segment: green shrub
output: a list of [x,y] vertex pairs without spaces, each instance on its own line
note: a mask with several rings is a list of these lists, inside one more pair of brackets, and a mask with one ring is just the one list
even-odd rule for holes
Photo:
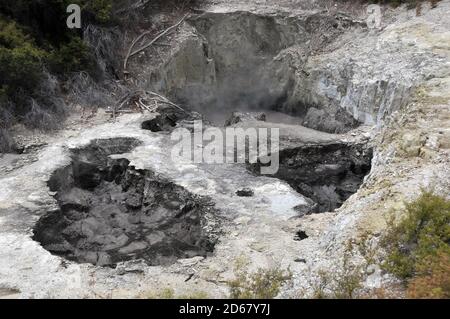
[[406,210],[404,218],[396,225],[394,221],[390,221],[389,232],[382,241],[388,252],[387,260],[384,264],[384,268],[399,277],[405,279],[415,276],[422,263],[426,260],[439,254],[450,254],[450,201],[431,192],[423,191],[419,198],[412,202],[406,204]]
[[0,74],[3,74],[0,78],[0,93],[3,98],[14,95],[18,91],[31,92],[39,82],[41,75],[42,63],[46,56],[45,52],[34,45],[33,41],[27,36],[22,31],[15,22],[9,21],[4,19],[0,19]]
[[[7,109],[13,115],[13,119],[20,120],[29,127],[50,129],[58,127],[65,112],[61,107],[65,104],[60,102],[58,89],[52,88],[49,92],[45,68],[62,79],[66,79],[73,72],[86,71],[93,74],[96,66],[92,53],[82,40],[82,30],[72,30],[66,27],[67,14],[66,7],[72,3],[77,3],[82,7],[83,25],[91,23],[98,24],[110,23],[112,15],[113,0],[0,0],[0,104],[13,106]],[[7,145],[5,119],[0,119],[4,131],[2,135],[3,145]],[[59,85],[57,80],[50,84]]]
[[[107,23],[111,20],[112,14],[113,0],[41,0],[33,1],[1,0],[0,7],[0,48],[12,50],[20,50],[21,56],[21,62],[26,62],[30,64],[36,64],[35,56],[39,55],[40,61],[48,65],[51,71],[62,75],[77,71],[93,71],[94,62],[88,48],[83,42],[81,30],[72,30],[66,27],[67,12],[66,7],[71,3],[79,4],[82,9],[83,19],[83,25],[90,23]],[[24,72],[18,72],[17,76],[22,77]],[[34,80],[33,74],[35,67],[30,74]],[[23,69],[30,67],[30,65],[25,65]]]
[[[416,200],[406,203],[406,210],[400,213],[403,217],[399,220],[390,219],[387,232],[382,238],[380,243],[387,253],[387,257],[381,262],[381,255],[377,255],[376,246],[371,245],[369,240],[372,235],[364,235],[359,242],[357,248],[365,261],[360,264],[352,264],[351,258],[355,253],[353,245],[350,241],[345,250],[341,266],[331,272],[322,270],[310,284],[313,289],[313,298],[398,298],[406,292],[407,296],[413,298],[450,298],[450,201],[429,191],[423,191]],[[366,279],[369,272],[369,265],[381,264],[382,268],[402,279],[405,285],[400,289],[394,285],[377,290],[363,289],[362,282]],[[395,212],[394,216],[399,216],[400,212]]]
[[69,0],[65,2],[79,4],[82,9],[83,10],[93,16],[97,22],[102,23],[106,23],[110,22],[112,18],[112,14],[113,2],[112,0]]
[[54,50],[49,56],[47,62],[51,71],[57,74],[62,74],[66,75],[73,72],[86,71],[91,71],[95,68],[95,63],[91,54],[88,48],[84,42],[78,37],[73,37],[68,43],[62,44],[60,48]]
[[89,23],[108,23],[112,17],[112,11],[115,0],[2,0],[0,3],[0,13],[1,13],[30,28],[30,31],[36,35],[40,35],[45,37],[51,36],[50,31],[54,35],[60,36],[68,31],[65,24],[67,15],[66,10],[67,6],[71,4],[77,4],[82,8],[83,20]]
[[281,288],[292,279],[292,275],[289,271],[285,271],[278,269],[259,269],[254,273],[249,273],[247,267],[248,266],[245,262],[237,261],[235,269],[235,278],[227,283],[230,289],[230,299],[274,299],[279,293]]

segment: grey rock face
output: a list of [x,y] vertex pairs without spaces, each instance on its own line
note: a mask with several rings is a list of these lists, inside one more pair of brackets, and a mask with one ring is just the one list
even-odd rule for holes
[[[345,132],[359,123],[379,126],[395,112],[408,103],[415,87],[429,76],[438,74],[446,61],[427,48],[413,45],[407,37],[401,38],[394,32],[386,31],[381,42],[378,34],[370,31],[362,24],[355,23],[329,14],[312,13],[293,17],[281,12],[266,16],[248,12],[209,12],[189,20],[189,31],[180,36],[181,43],[169,61],[141,75],[150,85],[178,98],[210,117],[233,110],[258,110],[271,109],[307,117],[305,121],[310,127],[338,133]],[[183,63],[190,59],[191,63]]]
[[347,122],[337,120],[335,117],[328,113],[324,110],[320,110],[311,106],[308,111],[303,121],[302,125],[306,127],[321,131],[332,133],[341,133],[346,132],[354,126],[356,121],[345,121]]

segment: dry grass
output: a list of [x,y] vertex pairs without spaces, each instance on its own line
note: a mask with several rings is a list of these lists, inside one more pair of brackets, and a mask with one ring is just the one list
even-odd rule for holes
[[235,275],[234,279],[228,282],[228,284],[230,291],[230,299],[273,299],[279,294],[282,287],[291,281],[292,275],[290,271],[284,271],[278,268],[264,269],[259,269],[253,273],[249,272],[248,267],[248,261],[240,257],[235,263],[235,267],[234,271]]

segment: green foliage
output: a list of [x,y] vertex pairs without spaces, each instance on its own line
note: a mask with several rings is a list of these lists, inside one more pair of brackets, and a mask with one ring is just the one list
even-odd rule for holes
[[[380,260],[381,255],[377,255],[377,245],[374,246],[370,239],[371,235],[366,234],[359,240],[356,247],[358,251],[353,250],[355,246],[352,242],[348,243],[340,266],[332,271],[321,271],[316,278],[312,278],[310,285],[313,289],[313,298],[374,298],[399,297],[394,286],[388,289],[374,290],[362,289],[362,283],[368,275],[370,265],[380,265],[384,269],[404,280],[407,296],[413,298],[450,298],[450,201],[429,191],[422,191],[421,195],[415,200],[407,204],[400,220],[390,219],[387,232],[381,239],[380,245],[387,251],[387,256],[384,261]],[[352,263],[352,256],[357,252],[365,261],[357,265]],[[395,216],[400,215],[396,211]]]
[[362,272],[362,267],[351,267],[339,269],[337,272],[320,271],[315,281],[311,283],[312,291],[312,299],[354,299],[359,298],[358,290],[362,288],[362,284],[364,277],[364,272]]
[[[1,0],[0,5],[0,20],[4,22],[0,29],[4,37],[0,36],[0,48],[5,47],[12,50],[18,48],[22,51],[27,50],[22,54],[23,59],[29,58],[30,63],[35,63],[35,56],[40,52],[41,61],[48,65],[51,71],[63,75],[69,72],[80,71],[92,71],[94,64],[87,47],[81,39],[81,31],[67,28],[66,23],[67,14],[66,9],[69,4],[79,4],[82,9],[83,24],[94,23],[107,23],[111,21],[113,0],[22,0]],[[9,24],[4,21],[15,21]],[[23,43],[27,44],[26,48]]]
[[405,217],[396,225],[394,220],[390,221],[390,230],[382,242],[389,253],[386,261],[383,266],[387,270],[399,277],[405,279],[411,278],[417,275],[419,268],[423,267],[422,263],[435,257],[440,254],[450,256],[450,201],[442,197],[435,195],[431,192],[423,191],[417,200],[407,204]]
[[[58,101],[57,88],[52,88],[49,92],[45,68],[64,80],[71,72],[86,71],[92,74],[95,69],[95,62],[89,49],[82,41],[82,30],[72,30],[66,27],[67,14],[66,9],[69,4],[75,3],[81,5],[82,11],[83,26],[89,23],[102,24],[110,23],[112,14],[113,0],[0,0],[0,112],[2,129],[6,130],[4,123],[12,121],[3,117],[2,105],[9,105],[7,112],[12,114],[12,119],[16,119],[33,128],[56,128],[65,112],[60,107],[65,104]],[[3,145],[9,144],[3,141]]]
[[[40,34],[43,36],[48,36],[52,33],[60,35],[59,31],[66,32],[66,28],[65,24],[67,15],[66,10],[67,6],[71,4],[77,4],[82,8],[83,20],[89,23],[109,23],[112,17],[113,0],[2,0],[0,3],[0,13],[11,18],[28,27],[30,27],[30,31],[36,31],[35,35]],[[64,28],[62,30],[56,28]]]
[[245,262],[237,261],[235,269],[235,279],[228,282],[228,285],[230,289],[230,299],[273,299],[279,294],[281,287],[292,279],[292,275],[289,271],[285,271],[278,269],[260,269],[254,273],[249,273]]
[[67,74],[72,72],[83,71],[91,71],[95,68],[95,63],[88,48],[84,42],[78,37],[72,37],[68,43],[62,45],[58,48],[54,50],[49,54],[47,62],[51,71],[57,74]]
[[39,82],[41,75],[42,62],[46,55],[44,51],[35,46],[32,40],[22,32],[15,22],[4,20],[0,20],[0,74],[3,74],[0,78],[0,96],[3,100],[21,91],[30,92]]
[[106,23],[110,22],[112,18],[112,14],[113,2],[112,0],[66,0],[66,3],[74,3],[79,4],[83,11],[87,12],[96,19],[96,21],[102,23]]
[[357,291],[361,288],[365,273],[363,271],[362,266],[358,267],[351,265],[349,261],[345,260],[347,258],[344,258],[344,264],[341,272],[335,279],[335,287],[332,288],[333,298],[340,299],[352,299],[356,298]]

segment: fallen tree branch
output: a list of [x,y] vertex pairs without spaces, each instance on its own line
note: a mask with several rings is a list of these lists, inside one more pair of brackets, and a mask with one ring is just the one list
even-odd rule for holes
[[172,26],[168,28],[164,31],[159,34],[152,40],[148,43],[142,47],[132,52],[133,47],[136,45],[139,40],[149,33],[148,31],[147,31],[142,34],[135,40],[134,40],[129,49],[129,51],[126,56],[124,62],[124,71],[126,71],[127,70],[128,60],[135,55],[146,49],[151,46],[160,39],[167,34],[174,30],[180,25],[184,22],[184,21],[189,15],[190,14],[186,14],[179,22]]
[[143,33],[134,40],[133,41],[130,46],[127,52],[127,54],[124,61],[124,71],[126,71],[129,58],[130,58],[132,51],[134,47],[138,42],[139,41],[144,37],[150,33],[150,31],[147,31]]
[[[115,113],[128,112],[130,111],[124,110],[125,107],[132,108],[135,106],[139,109],[146,110],[150,112],[154,112],[158,107],[158,103],[161,103],[169,105],[185,113],[189,113],[178,105],[174,103],[165,97],[157,93],[150,91],[137,90],[126,94],[125,96],[121,98],[115,106],[110,112],[115,117]],[[150,106],[149,103],[153,102],[155,106]]]
[[183,108],[172,102],[165,97],[156,93],[151,91],[147,91],[148,94],[155,96],[159,98],[157,101],[170,105],[182,111],[182,112],[189,113],[183,109]]

